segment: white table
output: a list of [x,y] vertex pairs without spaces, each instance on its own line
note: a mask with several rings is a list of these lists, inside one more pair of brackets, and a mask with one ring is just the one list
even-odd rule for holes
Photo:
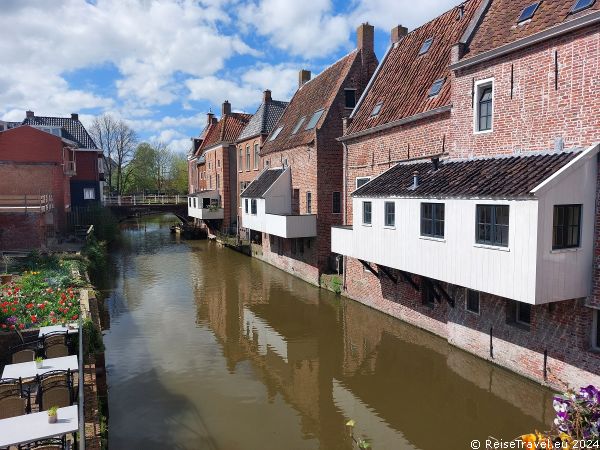
[[[68,324],[65,328],[60,325],[47,326],[39,328],[39,338],[41,338],[48,334],[58,332],[67,332],[67,334],[78,334],[79,330],[77,322],[72,324]],[[73,329],[69,328],[69,326],[73,326]]]
[[52,424],[48,423],[48,418],[47,411],[23,415],[11,418],[0,420],[0,447],[5,447],[57,436],[78,431],[79,426],[78,417],[78,407],[75,405],[58,409],[58,418],[57,423]]
[[20,377],[24,379],[33,378],[37,375],[41,375],[47,372],[55,370],[66,370],[70,369],[73,372],[78,371],[78,360],[76,355],[72,355],[70,356],[47,359],[44,360],[41,368],[37,369],[35,361],[6,365],[1,378],[18,378]]

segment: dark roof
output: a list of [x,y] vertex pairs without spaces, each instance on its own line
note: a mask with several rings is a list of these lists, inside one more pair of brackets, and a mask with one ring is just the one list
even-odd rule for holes
[[592,6],[575,14],[569,14],[576,0],[561,0],[541,1],[531,20],[518,25],[517,21],[524,8],[532,4],[535,0],[493,0],[489,8],[471,41],[466,57],[473,56],[532,35],[576,17],[584,15],[600,10],[600,2],[596,1]]
[[[440,161],[436,171],[432,162],[401,163],[393,167],[355,191],[352,195],[358,197],[505,197],[514,197],[531,196],[530,191],[577,156],[581,152],[561,152],[561,153],[474,159],[466,160],[450,160]],[[414,171],[418,172],[418,188],[412,189]]]
[[63,138],[73,141],[77,144],[79,148],[94,149],[98,148],[92,138],[83,125],[80,120],[71,118],[53,117],[34,116],[25,118],[22,123],[24,125],[61,127],[63,130]]
[[199,148],[199,151],[207,148],[222,142],[232,142],[236,141],[243,128],[247,125],[251,117],[251,114],[237,113],[224,114],[217,123],[211,123],[205,131],[205,137]]
[[237,140],[241,141],[258,135],[270,133],[281,116],[289,102],[272,100],[267,102],[263,102],[242,131]]
[[265,193],[279,177],[283,173],[285,169],[281,168],[277,168],[273,169],[269,169],[265,170],[241,193],[241,197],[256,198],[262,197]]
[[[313,141],[317,130],[326,118],[328,109],[334,101],[339,90],[349,71],[360,52],[355,50],[344,57],[326,69],[313,79],[304,84],[297,90],[292,99],[274,128],[284,127],[275,140],[266,140],[260,154],[265,154],[307,144]],[[313,114],[320,109],[326,110],[312,130],[303,130]],[[291,134],[298,121],[301,117],[306,117],[304,124],[296,134]]]
[[[458,42],[468,26],[481,3],[481,0],[469,0],[463,3],[464,13],[460,21],[458,6],[409,33],[390,49],[387,58],[383,61],[356,111],[346,134],[351,134],[451,104],[451,76],[449,68],[452,46]],[[428,94],[434,82],[441,79],[445,79],[440,91],[436,96],[429,97]],[[434,38],[426,54],[419,55],[420,48],[428,38]],[[382,106],[378,115],[371,117],[374,106],[382,101]]]

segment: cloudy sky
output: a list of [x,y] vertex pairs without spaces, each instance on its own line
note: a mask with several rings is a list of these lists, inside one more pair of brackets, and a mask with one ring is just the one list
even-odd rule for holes
[[457,4],[459,0],[195,0],[1,0],[0,25],[4,38],[0,42],[0,119],[21,121],[27,108],[39,115],[67,115],[78,111],[84,123],[89,123],[96,114],[109,113],[127,120],[143,139],[158,139],[166,142],[176,151],[186,151],[190,137],[199,134],[209,108],[219,113],[222,101],[228,99],[235,110],[253,113],[260,102],[262,89],[271,89],[275,99],[289,100],[297,85],[297,71],[302,68],[311,69],[314,75],[351,50],[355,44],[355,28],[365,20],[376,26],[376,53],[381,58],[389,42],[389,30],[398,23],[412,29]]

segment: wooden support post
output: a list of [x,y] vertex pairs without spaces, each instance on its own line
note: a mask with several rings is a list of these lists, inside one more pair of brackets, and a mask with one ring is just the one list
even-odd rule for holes
[[449,295],[440,283],[436,281],[435,283],[435,287],[440,291],[442,295],[446,300],[451,307],[454,308],[455,304],[455,303],[454,299],[449,296]]
[[403,271],[399,270],[399,273],[403,279],[411,285],[416,291],[420,291],[420,287],[413,281],[410,275]]
[[379,277],[379,274],[372,268],[370,264],[360,259],[359,260],[364,267],[368,269],[371,273],[377,277]]
[[397,277],[393,276],[386,266],[378,265],[379,270],[382,272],[395,284],[398,282]]

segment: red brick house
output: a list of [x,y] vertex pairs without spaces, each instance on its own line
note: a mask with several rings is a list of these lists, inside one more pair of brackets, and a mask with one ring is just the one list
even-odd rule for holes
[[236,152],[235,142],[242,130],[250,120],[250,114],[233,113],[229,102],[225,101],[222,106],[222,116],[217,122],[211,112],[207,116],[207,125],[200,138],[193,145],[198,147],[193,157],[190,161],[190,195],[188,199],[188,214],[208,227],[211,232],[217,231],[232,234],[237,234],[237,177]]
[[265,90],[263,94],[263,101],[254,114],[239,136],[237,142],[237,161],[238,183],[237,182],[238,215],[237,219],[240,226],[239,235],[246,240],[251,238],[255,242],[261,242],[262,235],[259,231],[252,234],[247,230],[241,226],[241,213],[242,203],[240,197],[242,191],[259,175],[261,168],[260,151],[268,135],[277,123],[288,103],[272,99],[270,90]]
[[74,142],[31,126],[17,126],[0,132],[0,250],[30,249],[48,245],[49,240],[65,229],[66,221],[66,214],[71,208],[70,181],[74,174],[75,164],[75,155],[77,146]]
[[365,88],[378,63],[374,51],[374,28],[364,23],[357,30],[357,48],[326,69],[311,81],[309,71],[301,71],[299,81],[300,86],[264,144],[261,153],[264,171],[241,195],[244,202],[242,210],[242,226],[262,233],[262,259],[318,286],[321,274],[332,269],[335,263],[331,256],[330,239],[330,225],[342,224],[342,145],[337,139],[342,133],[342,118],[348,115]]
[[344,290],[346,295],[448,339],[450,343],[538,381],[557,387],[600,383],[600,327],[597,274],[594,268],[594,243],[600,243],[597,231],[597,155],[599,148],[600,6],[585,0],[538,2],[506,0],[470,0],[407,34],[400,27],[392,30],[392,45],[345,127],[345,226],[332,229],[332,251],[345,255]]

